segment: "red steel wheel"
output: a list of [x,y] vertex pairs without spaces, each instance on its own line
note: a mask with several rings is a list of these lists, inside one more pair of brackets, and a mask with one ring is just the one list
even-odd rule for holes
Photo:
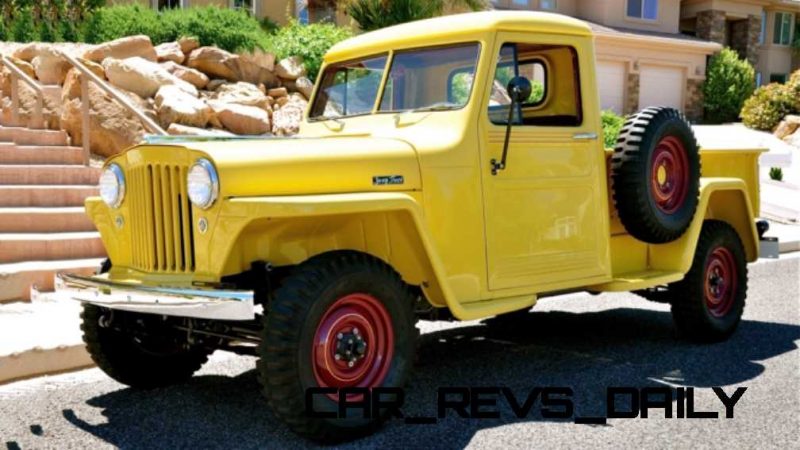
[[708,259],[706,266],[706,271],[704,287],[705,300],[709,313],[715,317],[723,317],[731,310],[737,290],[738,276],[734,257],[730,250],[724,247],[718,247],[713,250]]
[[362,293],[352,293],[337,300],[326,310],[320,321],[315,334],[312,352],[314,376],[321,387],[376,387],[382,384],[386,376],[392,359],[394,346],[394,333],[390,316],[384,305],[373,296]]
[[658,209],[667,214],[673,214],[685,201],[691,179],[690,174],[687,153],[681,140],[674,136],[665,136],[657,145],[653,154],[651,166],[651,187]]

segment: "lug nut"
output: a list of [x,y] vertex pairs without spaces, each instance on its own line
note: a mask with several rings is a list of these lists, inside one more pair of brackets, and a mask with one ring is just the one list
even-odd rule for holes
[[337,353],[336,355],[335,353],[335,360],[341,360],[341,355]]
[[342,333],[338,333],[337,336],[338,339],[342,339],[343,338],[343,334]]
[[352,367],[351,368],[354,366],[354,362],[352,360],[348,362],[348,367]]
[[359,332],[358,328],[354,328],[353,330],[353,334],[358,335],[359,333]]

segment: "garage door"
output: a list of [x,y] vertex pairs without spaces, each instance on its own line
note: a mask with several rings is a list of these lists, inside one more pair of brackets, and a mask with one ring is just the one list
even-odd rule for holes
[[683,110],[684,83],[684,70],[681,68],[676,68],[652,66],[642,66],[640,72],[640,109],[649,106],[668,106]]
[[619,114],[623,113],[624,98],[625,76],[626,72],[625,67],[625,63],[617,62],[599,61],[597,67],[599,89],[601,105],[601,109],[610,109]]

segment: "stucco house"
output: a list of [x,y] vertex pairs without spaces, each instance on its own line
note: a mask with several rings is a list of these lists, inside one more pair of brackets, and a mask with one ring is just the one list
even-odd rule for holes
[[[703,86],[708,58],[724,46],[731,46],[756,66],[758,84],[784,80],[800,63],[791,46],[795,36],[795,22],[800,10],[800,0],[488,0],[489,8],[550,11],[585,19],[590,23],[597,35],[597,54],[602,107],[626,114],[633,112],[645,105],[659,104],[680,108],[693,120],[701,120],[703,113]],[[353,22],[329,0],[115,0],[115,3],[148,2],[154,8],[200,6],[213,5],[246,9],[258,17],[268,17],[282,25],[292,16],[303,22],[332,21],[342,25],[349,25]]]

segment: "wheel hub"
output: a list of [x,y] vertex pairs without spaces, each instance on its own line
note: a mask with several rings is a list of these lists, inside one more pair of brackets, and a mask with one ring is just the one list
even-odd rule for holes
[[363,359],[366,355],[367,343],[362,336],[358,328],[352,328],[351,332],[337,334],[334,357],[338,361],[343,361],[347,363],[348,367],[353,367],[358,361]]
[[651,165],[651,189],[658,209],[666,214],[671,214],[678,210],[687,196],[690,179],[690,173],[688,159],[682,142],[674,136],[668,136],[659,142],[653,154]]
[[706,305],[710,314],[716,317],[724,317],[731,309],[735,299],[738,277],[736,271],[735,260],[730,250],[724,247],[718,247],[711,252],[706,265],[705,290],[705,295]]

